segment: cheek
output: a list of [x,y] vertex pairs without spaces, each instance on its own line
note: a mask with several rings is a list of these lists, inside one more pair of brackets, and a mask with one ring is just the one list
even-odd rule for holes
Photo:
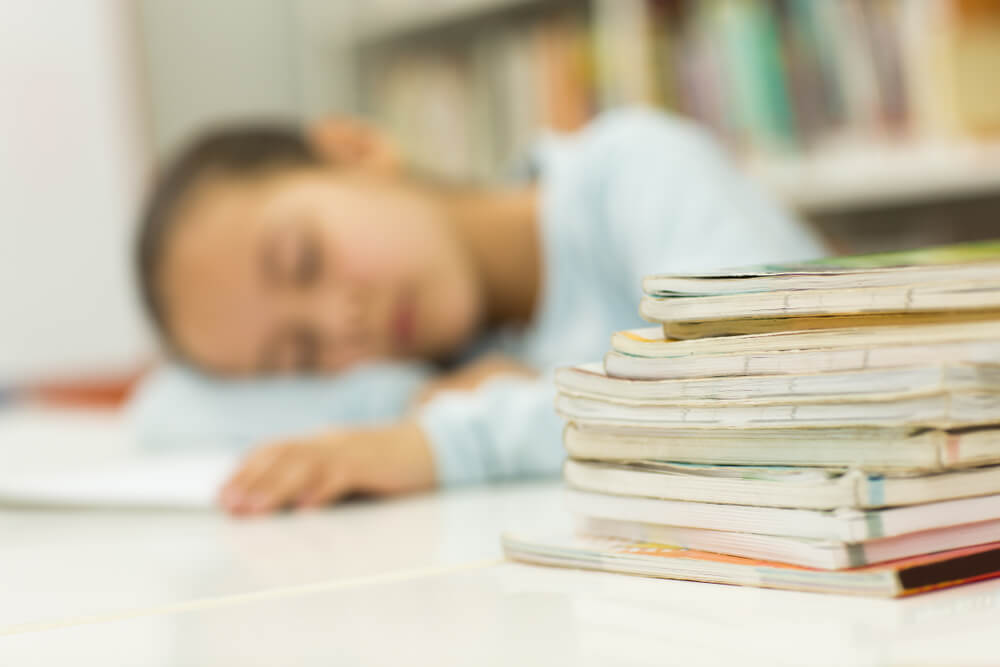
[[333,235],[328,246],[329,260],[335,277],[366,286],[403,281],[412,282],[421,282],[421,276],[435,271],[436,267],[442,265],[442,257],[433,240],[424,235],[405,233],[380,233],[376,230],[352,229]]

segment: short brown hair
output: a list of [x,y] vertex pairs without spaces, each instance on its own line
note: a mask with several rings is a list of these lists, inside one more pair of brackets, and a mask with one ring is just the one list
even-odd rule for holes
[[255,177],[277,169],[316,165],[320,160],[299,129],[291,124],[258,123],[224,127],[207,131],[192,142],[173,159],[159,177],[148,199],[140,223],[136,249],[137,271],[142,301],[150,318],[168,346],[173,347],[156,280],[171,231],[176,223],[176,213],[180,204],[201,183],[209,177],[241,179]]

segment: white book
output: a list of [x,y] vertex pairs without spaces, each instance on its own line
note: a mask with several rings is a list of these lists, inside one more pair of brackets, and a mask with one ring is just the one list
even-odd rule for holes
[[653,296],[694,296],[744,294],[794,289],[803,290],[832,289],[848,290],[860,288],[891,287],[907,287],[917,283],[931,283],[939,281],[975,281],[1000,279],[1000,262],[984,261],[965,264],[912,265],[871,268],[854,267],[847,265],[837,266],[837,257],[820,263],[770,267],[742,268],[716,271],[711,273],[679,275],[660,274],[646,276],[642,283],[643,292]]
[[787,290],[717,295],[664,297],[644,296],[640,303],[640,315],[649,321],[662,323],[685,322],[728,321],[757,318],[779,318],[901,313],[950,312],[965,310],[1000,310],[1000,276],[986,280],[925,283],[843,289]]
[[220,488],[239,463],[239,455],[229,452],[178,452],[138,454],[97,463],[66,468],[22,470],[0,474],[0,506],[51,508],[98,508],[203,510],[215,507]]
[[611,495],[571,490],[566,492],[568,508],[576,515],[615,520],[725,531],[778,535],[801,538],[834,540],[851,543],[985,521],[1000,520],[1000,494],[935,502],[910,506],[863,510],[845,508],[834,510],[810,510],[668,500]]
[[878,428],[775,429],[720,428],[711,430],[700,429],[632,427],[580,420],[567,426],[564,432],[564,445],[572,458],[611,461],[664,461],[718,464],[780,466],[856,467],[871,472],[931,472],[1000,464],[1000,429],[989,428],[948,431],[928,429]]
[[716,503],[809,509],[864,508],[910,505],[991,494],[1000,491],[1000,466],[988,466],[953,472],[913,475],[885,475],[863,472],[859,469],[775,466],[743,466],[664,462],[644,462],[618,463],[569,459],[564,466],[564,477],[569,486],[579,490],[606,494]]
[[605,401],[666,402],[677,404],[693,404],[729,401],[804,403],[822,401],[832,402],[850,400],[889,400],[959,391],[988,392],[1000,391],[1000,365],[946,364],[933,364],[873,370],[758,376],[713,377],[652,380],[622,378],[607,375],[599,362],[556,369],[554,382],[562,394]]
[[[779,375],[785,374],[798,375],[884,369],[935,364],[960,364],[997,365],[1000,358],[1000,338],[992,341],[957,342],[930,344],[904,344],[881,347],[833,347],[829,348],[719,354],[692,355],[672,357],[640,357],[611,350],[605,355],[604,364],[607,376],[635,379],[672,379],[739,376]],[[703,339],[696,341],[677,341],[686,343],[705,342],[722,339]]]
[[726,354],[789,352],[810,350],[861,349],[901,346],[926,346],[947,343],[987,343],[1000,341],[1000,320],[976,322],[896,326],[878,326],[777,332],[687,340],[666,339],[661,326],[618,331],[612,335],[611,346],[614,351],[633,356],[657,358],[674,358]]
[[949,428],[995,423],[1000,415],[1000,392],[956,392],[888,400],[801,403],[761,403],[755,400],[684,403],[657,403],[620,400],[608,401],[558,393],[555,403],[556,412],[571,422],[585,420],[611,424],[665,428],[700,428],[711,429],[720,427],[761,428],[816,428],[842,426],[898,427],[903,426]]
[[1000,520],[959,525],[854,543],[822,539],[810,539],[727,531],[721,531],[586,517],[580,517],[578,525],[579,532],[588,535],[623,539],[633,542],[666,544],[689,549],[829,570],[854,568],[937,552],[1000,541]]
[[869,596],[894,597],[931,590],[996,576],[1000,570],[1000,544],[993,543],[916,556],[906,559],[841,571],[818,570],[785,563],[731,556],[685,548],[675,545],[572,534],[556,529],[540,534],[505,533],[501,540],[505,555],[514,560],[540,565],[577,568],[646,576],[737,585]]
[[797,264],[752,267],[697,275],[654,275],[644,279],[640,314],[649,321],[661,323],[668,337],[683,339],[780,331],[828,329],[860,326],[911,325],[1000,320],[1000,242],[982,242],[875,255],[833,258]]

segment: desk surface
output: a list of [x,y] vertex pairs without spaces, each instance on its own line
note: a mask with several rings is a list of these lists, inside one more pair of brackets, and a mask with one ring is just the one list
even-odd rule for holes
[[990,581],[902,600],[858,599],[533,567],[501,562],[497,536],[504,527],[542,525],[562,518],[559,483],[531,483],[466,489],[388,502],[357,503],[323,512],[240,522],[210,513],[0,511],[0,665],[212,665],[449,664],[506,665],[786,664],[887,665],[991,664],[999,663],[1000,581]]

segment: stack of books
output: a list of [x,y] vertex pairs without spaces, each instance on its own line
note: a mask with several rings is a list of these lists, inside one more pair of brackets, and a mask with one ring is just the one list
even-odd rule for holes
[[571,510],[579,521],[574,534],[536,538],[508,533],[503,540],[509,557],[532,562],[736,584],[869,595],[898,596],[1000,575],[1000,241],[834,260],[792,267],[771,267],[693,276],[651,276],[645,279],[641,313],[660,327],[616,333],[604,362],[559,370],[556,410],[567,419],[565,476]]

